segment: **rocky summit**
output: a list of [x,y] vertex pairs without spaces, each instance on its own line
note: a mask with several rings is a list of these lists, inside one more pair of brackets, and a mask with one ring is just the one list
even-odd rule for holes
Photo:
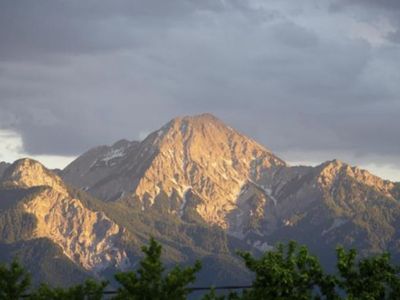
[[[246,276],[234,250],[267,251],[277,242],[293,239],[306,244],[329,265],[336,244],[360,248],[364,254],[390,250],[396,260],[400,258],[400,234],[398,221],[400,214],[400,184],[384,180],[366,171],[337,160],[327,161],[316,167],[290,166],[262,145],[240,133],[210,114],[194,116],[177,117],[141,141],[120,140],[111,146],[96,147],[83,154],[56,175],[35,161],[26,159],[10,164],[0,163],[0,245],[7,260],[17,249],[40,248],[45,242],[55,247],[51,255],[44,253],[38,255],[62,258],[62,265],[69,270],[65,277],[78,273],[82,276],[107,276],[107,270],[133,267],[140,256],[140,248],[151,235],[160,241],[165,248],[164,258],[166,262],[191,262],[195,259],[202,259],[204,267],[200,279],[205,283],[228,283],[241,282]],[[53,270],[43,269],[38,276],[44,278]]]
[[[125,197],[136,197],[144,211],[154,205],[160,195],[165,195],[169,211],[179,218],[195,196],[199,201],[196,205],[196,211],[206,223],[218,225],[224,229],[228,228],[227,215],[236,207],[236,203],[242,188],[245,184],[251,182],[262,187],[266,190],[270,189],[271,179],[280,166],[285,166],[284,162],[258,143],[240,134],[211,115],[206,114],[193,117],[176,118],[157,131],[151,134],[143,142],[119,142],[100,154],[94,149],[83,155],[90,164],[88,168],[83,167],[79,158],[68,166],[61,174],[65,180],[84,189],[102,199],[110,201]],[[89,182],[90,186],[84,186]],[[90,179],[99,178],[95,181]]]

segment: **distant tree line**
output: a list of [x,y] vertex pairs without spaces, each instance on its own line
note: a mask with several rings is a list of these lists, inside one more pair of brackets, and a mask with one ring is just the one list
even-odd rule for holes
[[[227,295],[218,295],[216,290],[212,289],[201,298],[205,300],[289,299],[294,300],[317,299],[347,299],[351,300],[400,299],[400,268],[390,263],[390,255],[386,253],[367,258],[358,259],[356,250],[346,250],[341,247],[337,248],[337,271],[334,275],[325,273],[317,257],[310,254],[306,246],[298,246],[295,242],[290,242],[286,245],[278,244],[273,251],[265,252],[260,258],[256,258],[247,252],[238,252],[239,256],[243,259],[248,269],[255,274],[254,280],[250,288]],[[201,268],[200,262],[196,262],[193,266],[184,268],[177,266],[167,272],[161,261],[162,246],[151,238],[149,245],[142,248],[145,256],[141,261],[137,270],[117,273],[114,277],[120,286],[111,299],[152,300],[177,300],[186,299],[192,290],[190,286],[196,279],[196,274]],[[8,265],[0,265],[0,300],[30,299],[35,300],[96,300],[105,298],[108,282],[90,279],[81,284],[67,288],[54,288],[42,283],[37,289],[32,289],[30,275],[16,260]]]

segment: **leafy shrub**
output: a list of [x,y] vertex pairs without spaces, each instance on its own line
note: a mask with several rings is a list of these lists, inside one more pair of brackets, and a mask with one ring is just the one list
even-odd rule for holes
[[338,282],[338,286],[345,291],[348,299],[400,299],[400,286],[399,267],[393,266],[390,262],[390,255],[386,253],[372,257],[363,259],[356,262],[357,253],[354,249],[347,251],[340,247],[337,250],[338,261],[337,266],[340,276]]
[[299,247],[296,243],[292,241],[286,247],[282,244],[278,244],[275,250],[271,251],[265,252],[260,259],[253,258],[250,253],[244,252],[238,253],[243,259],[248,269],[255,273],[255,279],[253,283],[253,288],[243,293],[242,297],[238,297],[238,299],[294,299],[303,300],[317,298],[324,296],[332,299],[336,297],[335,288],[336,281],[334,277],[325,274],[317,257],[310,255],[307,248],[304,246]]

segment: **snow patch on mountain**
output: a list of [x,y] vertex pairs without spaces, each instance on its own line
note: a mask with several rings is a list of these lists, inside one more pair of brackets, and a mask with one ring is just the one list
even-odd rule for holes
[[113,149],[106,154],[101,160],[102,161],[106,163],[106,164],[111,160],[125,156],[125,149],[121,148],[122,149]]
[[191,187],[186,187],[183,193],[182,203],[179,210],[179,216],[182,217],[184,213],[184,211],[186,207],[188,199],[187,194],[191,191]]
[[276,207],[277,203],[277,199],[273,196],[273,190],[268,187],[264,185],[260,184],[257,183],[251,180],[248,181],[250,182],[263,191],[273,202]]

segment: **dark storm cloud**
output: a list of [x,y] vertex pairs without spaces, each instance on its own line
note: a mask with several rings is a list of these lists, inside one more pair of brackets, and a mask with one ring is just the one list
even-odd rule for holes
[[[359,13],[364,24],[373,15],[374,5],[353,5],[349,14],[344,7],[333,14],[330,5],[322,6],[311,0],[295,4],[291,1],[187,1],[182,0],[160,1],[67,1],[0,1],[0,128],[12,129],[22,136],[25,150],[32,154],[52,154],[75,155],[95,145],[113,142],[121,138],[136,139],[159,127],[176,115],[211,112],[279,153],[285,153],[285,158],[305,157],[307,153],[317,152],[328,158],[338,157],[338,153],[356,163],[368,161],[371,157],[383,163],[400,163],[400,137],[397,130],[400,126],[399,77],[400,57],[395,31],[377,37],[387,40],[387,44],[377,46],[372,42],[378,33],[360,30],[351,35],[353,15]],[[393,23],[392,8],[379,15]]]
[[388,10],[400,10],[400,2],[397,0],[336,0],[332,2],[333,7],[340,8],[347,7],[353,5],[368,6],[378,8],[382,8]]
[[143,43],[164,26],[170,27],[197,12],[225,12],[235,9],[241,9],[244,14],[252,11],[245,0],[230,0],[226,1],[210,0],[199,1],[195,0],[176,0],[170,1],[148,0],[81,1],[77,0],[65,1],[40,0],[36,1],[21,1],[5,0],[0,2],[0,35],[2,39],[0,46],[0,59],[30,59],[46,55],[67,54],[93,53],[137,46]]
[[0,2],[0,34],[2,41],[0,45],[0,59],[31,59],[38,56],[53,54],[69,54],[90,53],[130,47],[135,45],[140,40],[140,33],[135,31],[143,25],[158,26],[175,18],[188,15],[196,11],[206,10],[218,11],[224,7],[219,1],[187,1],[182,0],[168,1],[157,1],[153,0],[141,1],[118,0],[112,1],[54,1],[50,0],[28,1],[18,1],[6,0]]

